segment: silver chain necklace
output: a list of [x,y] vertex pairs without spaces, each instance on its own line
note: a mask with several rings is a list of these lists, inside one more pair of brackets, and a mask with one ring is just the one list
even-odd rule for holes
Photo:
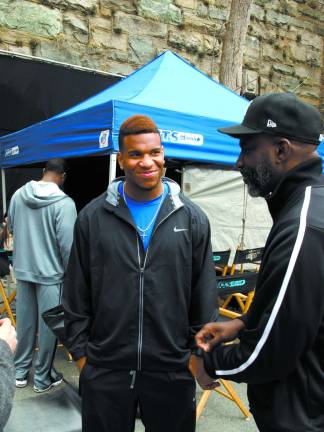
[[[144,238],[147,236],[147,232],[150,228],[154,222],[158,214],[160,209],[163,202],[164,184],[163,187],[163,191],[160,197],[160,202],[156,211],[146,228],[143,228],[139,227],[136,223],[136,226],[138,230],[141,237]],[[125,193],[125,181],[123,184],[123,198],[127,206],[128,206]]]

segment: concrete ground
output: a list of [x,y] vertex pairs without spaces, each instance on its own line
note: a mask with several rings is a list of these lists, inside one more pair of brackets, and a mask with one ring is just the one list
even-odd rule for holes
[[[37,394],[32,390],[32,378],[26,388],[16,390],[13,409],[9,421],[3,432],[81,432],[80,416],[73,401],[68,396],[70,387],[65,383],[43,394]],[[258,431],[253,419],[246,421],[241,412],[235,404],[213,391],[197,424],[197,432],[254,432]],[[56,369],[64,374],[65,379],[76,387],[78,386],[78,372],[74,364],[68,361],[65,348],[59,348],[56,355],[55,364]],[[246,385],[233,383],[233,386],[244,404],[248,407],[246,396]],[[140,420],[136,420],[136,432],[141,432],[145,430]],[[199,401],[202,391],[198,387],[197,392],[197,401]]]

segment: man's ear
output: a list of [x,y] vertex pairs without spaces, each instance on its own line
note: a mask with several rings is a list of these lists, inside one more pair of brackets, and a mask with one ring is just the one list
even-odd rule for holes
[[118,152],[117,157],[117,158],[120,168],[121,169],[123,170],[122,156],[121,152]]
[[291,156],[292,146],[289,140],[285,138],[278,138],[278,139],[275,144],[276,146],[276,163],[280,164],[285,163],[289,160],[290,156]]

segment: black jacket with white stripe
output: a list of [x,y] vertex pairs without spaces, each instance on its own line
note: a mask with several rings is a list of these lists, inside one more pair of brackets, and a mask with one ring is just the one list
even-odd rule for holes
[[216,347],[211,353],[204,356],[206,369],[211,376],[223,377],[235,381],[248,383],[248,394],[251,410],[261,431],[324,432],[324,184],[321,159],[317,158],[301,164],[289,172],[268,201],[268,204],[274,223],[266,243],[253,303],[245,319],[246,326],[240,337],[240,343],[236,345]]

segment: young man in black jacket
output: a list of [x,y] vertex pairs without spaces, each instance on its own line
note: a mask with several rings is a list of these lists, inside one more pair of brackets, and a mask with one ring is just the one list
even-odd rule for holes
[[[196,337],[199,346],[206,351],[204,358],[205,373],[202,360],[199,363],[198,381],[206,388],[217,376],[240,382],[247,382],[250,407],[261,432],[322,432],[324,428],[324,185],[322,173],[322,161],[317,152],[323,125],[320,113],[313,107],[302,102],[290,92],[257,97],[251,104],[241,125],[219,130],[240,139],[241,153],[236,164],[252,196],[263,196],[266,200],[273,219],[273,225],[266,244],[253,302],[246,316],[224,324],[208,324]],[[241,343],[225,346],[216,343],[239,336]]]
[[81,371],[80,378],[83,432],[128,432],[134,429],[136,409],[139,403],[143,423],[150,432],[195,431],[195,382],[188,368],[189,362],[194,345],[194,335],[205,323],[214,318],[216,305],[215,274],[213,266],[208,219],[200,209],[181,194],[179,186],[170,180],[162,177],[164,166],[164,156],[158,128],[150,118],[143,116],[134,116],[124,121],[120,129],[118,162],[125,173],[125,178],[117,179],[108,187],[108,191],[93,201],[80,212],[75,227],[74,240],[64,286],[65,326],[69,349]]

